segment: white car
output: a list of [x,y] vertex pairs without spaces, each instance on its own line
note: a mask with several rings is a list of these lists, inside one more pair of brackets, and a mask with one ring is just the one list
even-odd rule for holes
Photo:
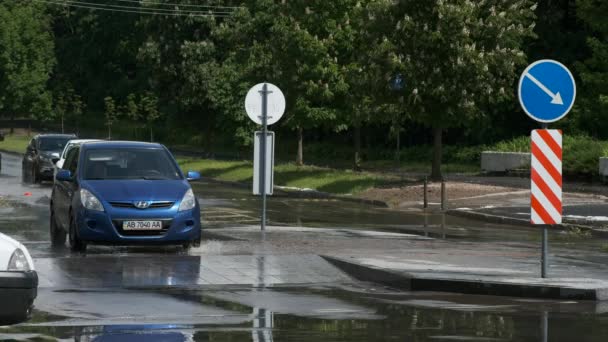
[[82,145],[83,143],[90,142],[100,141],[102,140],[94,139],[75,139],[68,141],[68,142],[65,146],[59,157],[59,161],[55,162],[53,173],[53,182],[54,180],[58,170],[62,169],[63,164],[64,164],[66,157],[68,153],[73,147]]
[[0,233],[0,325],[12,324],[21,322],[27,319],[32,309],[34,300],[37,296],[38,278],[32,259],[27,249],[19,242],[4,234]]
[[55,163],[56,169],[61,169],[65,161],[67,154],[71,148],[75,147],[87,142],[90,142],[101,141],[97,139],[75,139],[68,141],[68,142],[65,146],[60,156],[60,159]]

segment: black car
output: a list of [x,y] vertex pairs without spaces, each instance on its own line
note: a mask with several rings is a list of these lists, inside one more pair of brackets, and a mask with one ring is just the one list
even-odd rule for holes
[[28,182],[38,183],[44,180],[52,180],[54,172],[54,164],[59,160],[60,155],[68,141],[76,138],[75,134],[41,134],[35,136],[28,145],[22,161],[22,171],[23,181]]

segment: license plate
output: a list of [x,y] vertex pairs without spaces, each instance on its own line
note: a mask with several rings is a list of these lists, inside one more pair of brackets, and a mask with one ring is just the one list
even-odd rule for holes
[[123,226],[123,230],[161,230],[162,228],[162,221],[123,221],[122,228]]

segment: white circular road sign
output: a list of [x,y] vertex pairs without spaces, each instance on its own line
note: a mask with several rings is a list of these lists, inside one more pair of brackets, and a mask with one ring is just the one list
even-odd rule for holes
[[285,98],[281,90],[275,85],[268,83],[261,83],[252,87],[248,92],[245,101],[245,107],[247,114],[251,120],[257,124],[262,125],[262,99],[263,95],[262,93],[264,84],[266,84],[268,93],[267,96],[267,125],[271,125],[277,122],[283,115],[285,110],[286,104]]

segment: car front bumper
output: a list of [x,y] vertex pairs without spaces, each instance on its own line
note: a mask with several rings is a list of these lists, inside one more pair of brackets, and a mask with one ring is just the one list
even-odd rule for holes
[[0,325],[14,324],[26,320],[31,309],[34,301],[37,296],[38,276],[35,271],[20,272],[6,271],[0,271],[0,304]]
[[[123,244],[127,245],[134,244],[180,244],[201,239],[201,232],[200,215],[197,209],[174,213],[171,215],[147,215],[143,216],[136,210],[131,212],[123,211],[120,214],[86,210],[81,211],[77,216],[76,221],[80,239],[87,242],[105,244]],[[163,222],[163,227],[162,231],[139,231],[135,232],[122,230],[122,222],[126,220],[159,220]]]

